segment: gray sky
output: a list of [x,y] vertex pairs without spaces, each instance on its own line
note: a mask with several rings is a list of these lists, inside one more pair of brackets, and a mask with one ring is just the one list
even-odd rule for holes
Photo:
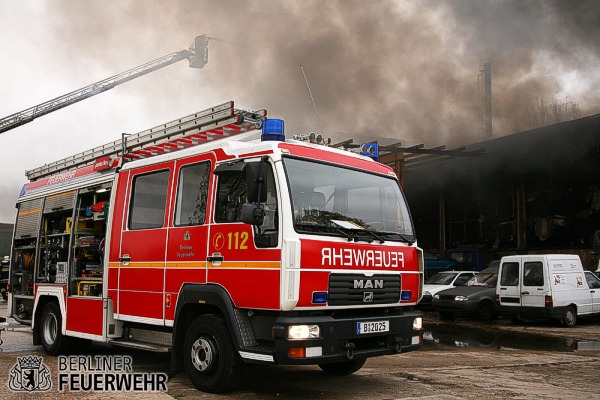
[[14,222],[14,204],[29,169],[120,138],[121,132],[134,133],[232,99],[243,109],[267,109],[271,117],[285,119],[287,134],[320,130],[299,64],[303,64],[316,102],[323,132],[339,140],[361,135],[394,138],[408,144],[455,146],[480,140],[477,81],[480,63],[492,62],[494,136],[512,133],[516,114],[540,101],[577,102],[584,115],[600,113],[600,1],[532,1],[472,0],[440,1],[341,1],[143,0],[47,0],[7,0],[0,2],[0,88],[0,118],[25,109],[176,51],[187,49],[197,35],[206,34],[222,41],[209,41],[209,63],[201,70],[192,69],[183,61],[46,116],[0,135],[0,222]]

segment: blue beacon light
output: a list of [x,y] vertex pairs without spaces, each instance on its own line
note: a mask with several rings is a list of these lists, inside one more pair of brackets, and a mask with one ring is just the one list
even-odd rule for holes
[[285,141],[284,126],[284,121],[280,119],[266,119],[263,124],[261,139],[261,141],[270,141],[268,140],[277,141]]

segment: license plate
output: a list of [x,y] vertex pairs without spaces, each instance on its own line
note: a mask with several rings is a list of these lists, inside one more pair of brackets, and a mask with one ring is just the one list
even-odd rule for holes
[[389,332],[389,320],[384,321],[362,322],[357,322],[357,334],[367,334],[372,333]]

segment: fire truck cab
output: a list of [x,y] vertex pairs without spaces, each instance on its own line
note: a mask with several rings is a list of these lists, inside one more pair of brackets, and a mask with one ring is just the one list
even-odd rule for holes
[[[84,350],[91,341],[171,353],[173,369],[184,368],[193,384],[202,391],[223,392],[234,389],[243,363],[295,365],[315,364],[331,374],[349,374],[361,368],[367,358],[415,350],[422,344],[422,314],[414,308],[422,296],[423,258],[416,242],[409,209],[393,170],[368,158],[342,150],[284,138],[283,121],[260,118],[235,140],[211,140],[134,159],[125,150],[120,158],[100,157],[93,164],[35,180],[24,187],[19,202],[13,249],[9,313],[23,319],[30,318],[35,342],[51,355]],[[208,136],[213,126],[197,129],[188,135]],[[251,140],[259,134],[257,126],[262,125],[262,140]],[[244,125],[239,119],[228,127]],[[178,143],[181,137],[164,143]],[[138,154],[150,151],[146,145]]]

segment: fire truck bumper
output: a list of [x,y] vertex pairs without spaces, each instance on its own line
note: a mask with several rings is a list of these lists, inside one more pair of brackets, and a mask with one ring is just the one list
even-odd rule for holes
[[[417,350],[421,348],[423,331],[422,326],[422,313],[418,311],[393,310],[388,313],[375,316],[345,315],[300,316],[280,317],[274,327],[275,347],[274,359],[276,363],[286,365],[324,364],[347,361],[352,359],[373,357]],[[310,339],[298,338],[292,338],[297,331],[303,332],[311,337]]]

